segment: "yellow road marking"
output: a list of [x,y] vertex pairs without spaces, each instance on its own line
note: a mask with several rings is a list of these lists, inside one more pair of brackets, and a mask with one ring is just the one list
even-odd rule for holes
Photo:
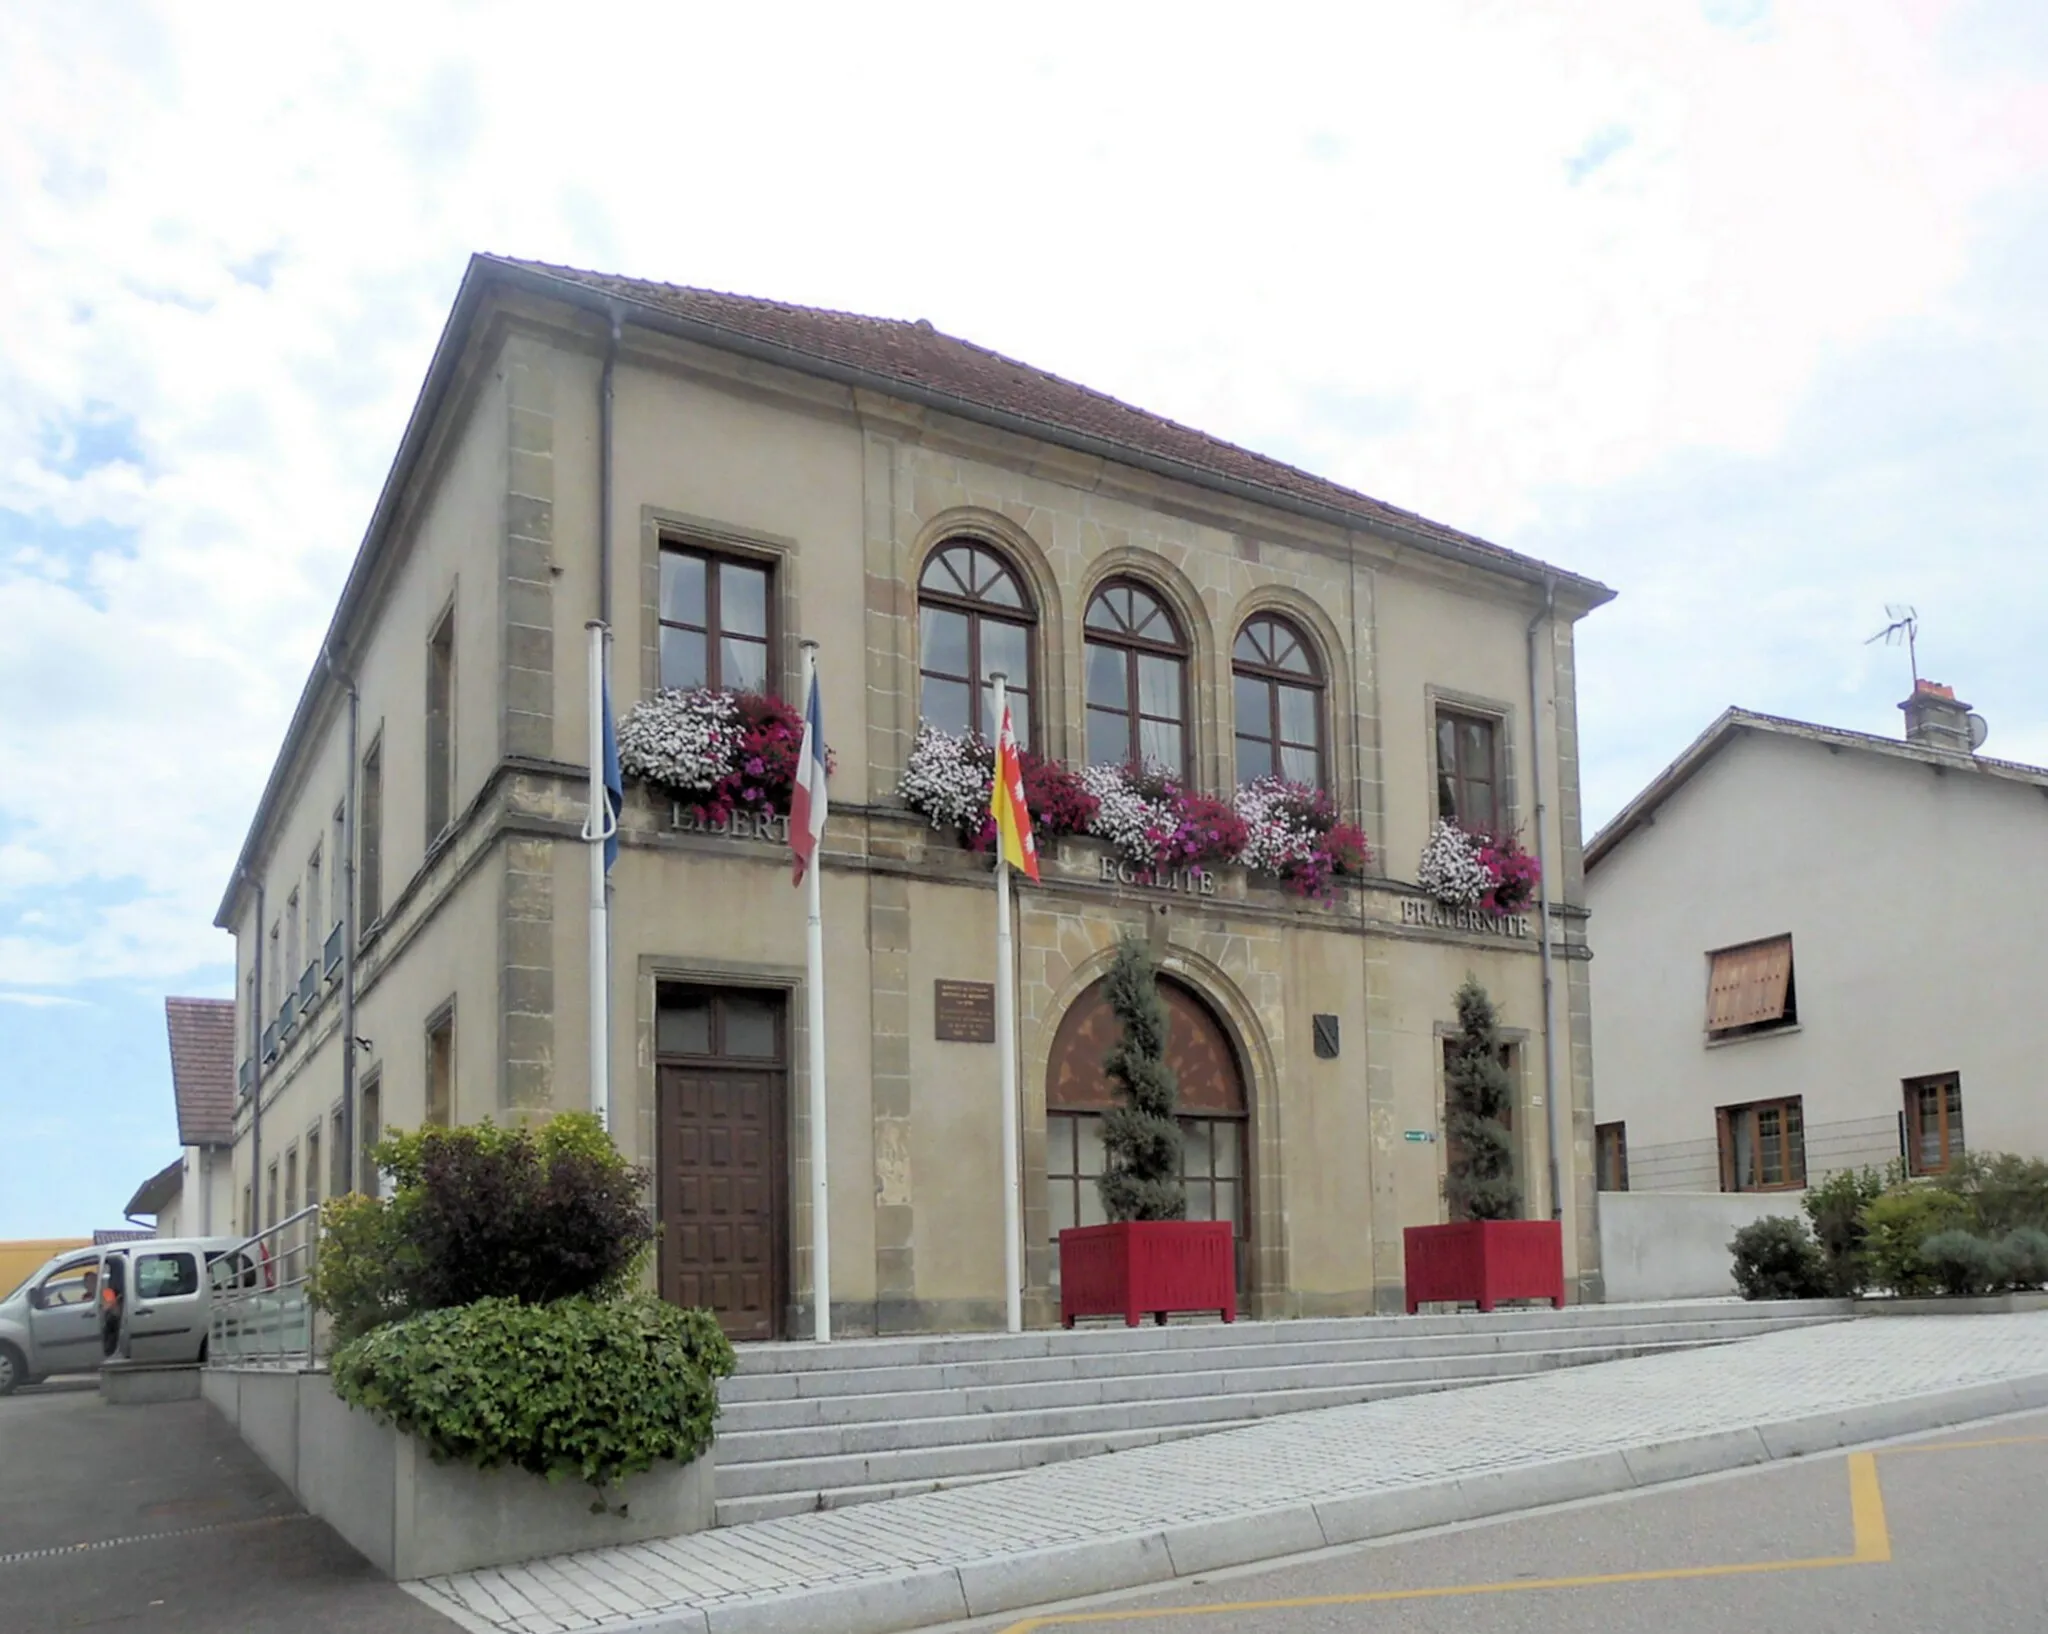
[[1052,1628],[1118,1622],[1156,1621],[1237,1613],[1359,1605],[1659,1582],[1692,1581],[1889,1563],[1892,1553],[1874,1454],[1863,1451],[1847,1457],[1855,1551],[1848,1555],[1784,1561],[1740,1563],[1466,1585],[1217,1603],[1186,1607],[1148,1608],[1058,1614],[1029,1618],[1006,1627],[1001,1634],[1033,1634]]
[[1909,1453],[1921,1453],[1984,1449],[2048,1443],[2048,1435],[2023,1435],[1953,1442],[1919,1443],[1881,1449],[1881,1456]]

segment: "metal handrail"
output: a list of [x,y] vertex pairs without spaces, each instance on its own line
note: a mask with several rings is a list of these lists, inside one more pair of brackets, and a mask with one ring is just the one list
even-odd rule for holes
[[208,1366],[307,1366],[317,1354],[317,1336],[309,1285],[318,1254],[320,1206],[314,1203],[216,1256],[210,1265]]

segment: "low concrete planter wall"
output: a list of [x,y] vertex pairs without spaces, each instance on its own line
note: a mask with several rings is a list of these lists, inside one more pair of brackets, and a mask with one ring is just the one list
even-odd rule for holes
[[1613,1303],[1735,1295],[1736,1291],[1728,1245],[1738,1228],[1770,1215],[1803,1216],[1798,1194],[1603,1192],[1598,1194],[1599,1237],[1606,1299]]
[[[610,1512],[592,1513],[592,1489],[572,1479],[553,1483],[519,1470],[436,1464],[420,1443],[338,1400],[325,1373],[209,1369],[205,1392],[311,1512],[328,1523],[386,1575],[402,1580],[506,1564],[556,1553],[679,1535],[707,1528],[714,1519],[713,1462],[709,1454],[686,1466],[662,1465],[609,1491]],[[252,1428],[269,1439],[277,1429],[279,1396],[290,1394],[293,1443],[289,1475],[251,1434]]]
[[2048,1291],[2023,1291],[1977,1297],[1940,1296],[1913,1298],[1868,1297],[1854,1300],[1854,1315],[1861,1317],[2006,1314],[2048,1310]]
[[108,1362],[101,1368],[98,1378],[100,1396],[108,1405],[139,1406],[179,1400],[196,1399],[200,1396],[200,1367],[196,1364],[161,1364],[126,1362]]

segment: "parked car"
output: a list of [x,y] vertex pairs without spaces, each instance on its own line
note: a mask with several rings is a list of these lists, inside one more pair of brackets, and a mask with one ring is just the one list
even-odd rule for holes
[[136,1361],[192,1362],[206,1357],[212,1263],[241,1245],[234,1237],[147,1240],[65,1252],[48,1261],[0,1303],[0,1396],[54,1374],[94,1371],[109,1357],[120,1353]]

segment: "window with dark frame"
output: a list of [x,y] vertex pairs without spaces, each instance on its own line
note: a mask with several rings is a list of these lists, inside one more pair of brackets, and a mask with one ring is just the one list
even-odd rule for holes
[[324,927],[320,919],[325,908],[322,888],[323,870],[323,853],[321,845],[316,844],[309,859],[305,897],[305,932],[309,963],[321,957],[324,939]]
[[1186,778],[1190,764],[1185,640],[1162,599],[1142,583],[1113,578],[1096,591],[1084,619],[1087,758],[1089,764],[1143,764]]
[[361,1175],[360,1191],[373,1198],[379,1194],[381,1183],[373,1152],[381,1136],[381,1075],[374,1073],[366,1075],[359,1088],[357,1137]]
[[1806,1181],[1802,1099],[1795,1096],[1718,1109],[1717,1116],[1722,1192],[1740,1192],[1799,1189]]
[[1706,1031],[1709,1041],[1721,1041],[1783,1030],[1798,1025],[1792,937],[1788,934],[1710,952]]
[[344,894],[346,886],[346,803],[335,807],[332,820],[330,856],[334,859],[330,886],[331,900],[331,926],[340,926],[345,916],[346,902]]
[[1947,1073],[1907,1080],[1904,1084],[1907,1158],[1910,1172],[1918,1177],[1943,1173],[1965,1151],[1962,1097],[1959,1074]]
[[657,990],[656,1053],[660,1059],[737,1060],[772,1064],[786,1060],[785,1005],[782,993],[770,990],[714,989],[664,981]]
[[[1181,1174],[1188,1220],[1230,1220],[1240,1240],[1247,1234],[1244,1207],[1245,1116],[1182,1116],[1177,1119],[1181,1133]],[[1046,1160],[1050,1240],[1056,1243],[1061,1229],[1102,1224],[1107,1220],[1097,1182],[1107,1166],[1102,1113],[1086,1111],[1048,1111]]]
[[[944,542],[928,559],[919,581],[920,717],[935,727],[953,733],[972,731],[992,741],[997,732],[989,676],[1004,673],[1018,743],[1030,748],[1035,710],[1034,610],[1020,575],[998,551],[977,541],[961,539]],[[973,699],[978,686],[984,700],[977,715]]]
[[279,1222],[280,1182],[279,1163],[274,1159],[268,1167],[266,1199],[267,1215],[263,1223],[263,1230],[273,1227]]
[[438,1011],[428,1024],[424,1123],[445,1128],[452,1125],[455,1059],[454,1009],[452,1002]]
[[305,1206],[314,1207],[321,1200],[322,1172],[321,1167],[322,1133],[320,1124],[316,1122],[309,1128],[306,1137],[305,1178]]
[[1297,626],[1275,614],[1258,614],[1241,627],[1232,649],[1237,782],[1243,784],[1274,775],[1316,788],[1324,787],[1323,675],[1313,647]]
[[1596,1125],[1596,1186],[1599,1191],[1624,1192],[1629,1191],[1628,1168],[1625,1123],[1618,1121]]
[[454,650],[454,611],[451,606],[440,619],[429,641],[427,672],[425,794],[426,843],[430,846],[449,828],[453,818],[453,724],[455,655]]
[[1501,722],[1493,717],[1440,704],[1435,719],[1438,816],[1473,834],[1496,835],[1507,827],[1501,747]]
[[359,796],[359,858],[357,872],[358,903],[356,933],[360,939],[375,925],[381,914],[381,863],[382,747],[380,741],[373,743],[363,758]]
[[331,1114],[329,1147],[331,1171],[328,1184],[329,1196],[345,1195],[350,1189],[343,1111],[337,1106]]
[[690,546],[663,544],[660,559],[658,674],[665,689],[705,688],[766,694],[774,692],[772,568],[761,560]]

